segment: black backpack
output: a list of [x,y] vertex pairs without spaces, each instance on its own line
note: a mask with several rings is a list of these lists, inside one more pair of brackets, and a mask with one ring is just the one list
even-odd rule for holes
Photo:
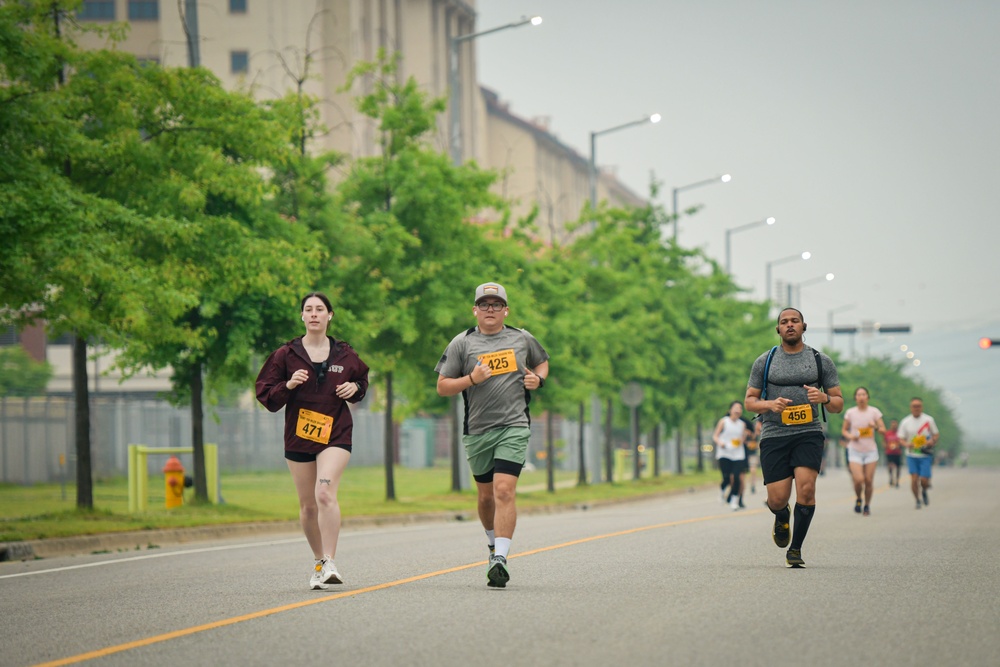
[[[761,400],[766,400],[767,393],[768,377],[770,365],[773,357],[779,346],[774,346],[769,352],[765,364]],[[823,378],[822,363],[820,354],[815,348],[811,348],[817,365],[818,376],[817,383],[820,389],[825,392],[825,388],[823,385]],[[823,422],[826,422],[825,406],[820,404]]]

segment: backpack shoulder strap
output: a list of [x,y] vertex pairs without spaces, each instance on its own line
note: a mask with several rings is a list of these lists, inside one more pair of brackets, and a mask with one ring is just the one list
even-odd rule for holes
[[[819,352],[815,348],[811,348],[817,365],[818,377],[817,384],[819,388],[825,390],[823,382],[823,370],[821,356]],[[824,423],[827,421],[825,407],[822,403],[820,406]]]
[[769,370],[773,357],[778,347],[774,346],[769,352],[766,359],[763,376],[761,400],[767,400],[767,390]]

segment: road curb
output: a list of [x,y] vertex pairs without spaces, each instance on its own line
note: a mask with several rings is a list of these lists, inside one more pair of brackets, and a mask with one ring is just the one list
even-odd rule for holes
[[[298,520],[284,521],[224,524],[186,528],[142,530],[5,543],[0,543],[0,562],[29,560],[100,553],[149,550],[164,546],[231,538],[278,535],[302,535]],[[455,521],[479,521],[475,509],[467,511],[452,511],[416,514],[343,517],[342,528],[348,530],[384,526],[395,526]],[[620,499],[610,499],[565,505],[557,504],[518,508],[519,515],[542,514],[587,510],[594,507],[647,500],[661,496],[693,492],[696,488],[691,487]]]

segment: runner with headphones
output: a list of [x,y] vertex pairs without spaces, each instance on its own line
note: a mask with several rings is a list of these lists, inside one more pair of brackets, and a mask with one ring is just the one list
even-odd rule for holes
[[[803,338],[807,325],[800,311],[787,307],[779,313],[776,330],[781,339],[780,345],[759,356],[752,366],[745,399],[746,409],[757,414],[762,423],[759,451],[768,507],[775,517],[771,535],[776,545],[786,550],[787,567],[804,567],[801,548],[815,511],[815,487],[823,456],[824,434],[819,418],[822,411],[825,420],[825,409],[837,414],[843,410],[844,403],[836,368],[831,358],[806,345]],[[796,495],[794,533],[789,528],[792,513],[789,503],[794,479]]]

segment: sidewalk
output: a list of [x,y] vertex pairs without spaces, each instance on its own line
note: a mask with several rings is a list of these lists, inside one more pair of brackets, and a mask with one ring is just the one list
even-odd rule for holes
[[[302,535],[298,520],[286,521],[226,524],[186,528],[121,532],[5,543],[0,543],[0,562],[124,551],[133,552],[159,548],[165,546],[223,539],[282,535],[289,536]],[[467,511],[396,515],[343,517],[341,529],[350,530],[382,526],[396,526],[449,521],[478,521],[475,506],[470,506]],[[521,515],[585,510],[595,506],[647,500],[650,496],[634,496],[626,499],[594,501],[581,505],[550,505],[518,509]],[[519,491],[544,491],[548,486],[544,483],[519,487]],[[576,485],[576,480],[564,480],[556,483],[556,488],[568,488]],[[669,491],[665,494],[687,493],[690,489]]]

